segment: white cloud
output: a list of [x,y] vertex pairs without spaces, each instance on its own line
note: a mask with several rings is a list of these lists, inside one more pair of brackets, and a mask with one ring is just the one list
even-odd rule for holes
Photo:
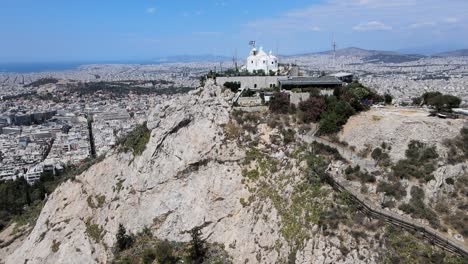
[[316,26],[310,26],[312,27],[308,27],[310,31],[317,31],[317,32],[322,30],[320,27]]
[[413,29],[425,28],[430,27],[434,27],[438,24],[435,22],[417,22],[419,23],[414,23],[409,25],[408,28]]
[[153,7],[149,8],[147,8],[146,12],[151,14],[155,13],[157,9]]
[[205,36],[217,36],[222,35],[222,32],[212,31],[199,31],[191,33],[194,35]]
[[223,6],[223,7],[227,5],[227,2],[222,0],[217,0],[215,3],[216,6]]
[[[468,0],[451,0],[450,3],[444,3],[439,0],[325,0],[321,3],[315,4],[298,9],[289,10],[275,17],[265,17],[253,20],[246,23],[247,28],[256,32],[277,33],[283,32],[289,34],[296,32],[303,32],[311,29],[311,25],[320,29],[324,32],[345,32],[353,29],[358,31],[391,30],[397,34],[417,28],[427,27],[431,26],[440,30],[444,30],[444,28],[450,24],[461,24],[459,17],[466,17],[466,10],[468,10]],[[364,22],[353,27],[352,21]],[[429,17],[431,20],[427,22]]]
[[304,21],[290,21],[286,22],[282,21],[264,20],[254,21],[246,24],[247,27],[252,28],[271,31],[276,32],[287,31],[292,32],[290,31],[309,32],[317,32],[322,31],[321,27],[313,23],[304,23]]
[[379,21],[368,21],[370,22],[362,23],[361,23],[353,27],[353,30],[358,31],[366,31],[385,30],[392,30],[392,27],[390,26],[385,25],[385,24]]
[[386,0],[328,0],[327,3],[331,5],[351,7],[372,8],[392,8],[396,7],[400,8],[406,6],[411,6],[415,4],[417,0],[390,0],[392,1]]
[[448,17],[444,19],[444,22],[452,24],[455,23],[459,22],[459,19],[455,17]]

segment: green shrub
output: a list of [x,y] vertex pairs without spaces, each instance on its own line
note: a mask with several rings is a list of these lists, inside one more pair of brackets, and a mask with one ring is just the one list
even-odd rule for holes
[[375,148],[373,152],[371,153],[371,157],[375,160],[377,161],[378,159],[379,161],[382,156],[383,152],[381,148]]
[[392,168],[395,175],[401,178],[414,178],[429,181],[434,178],[433,173],[436,169],[436,163],[438,156],[435,146],[428,146],[425,144],[418,141],[411,141],[406,152],[406,159],[398,161],[396,165]]
[[208,250],[207,246],[206,239],[202,238],[202,233],[201,231],[202,227],[194,227],[190,232],[192,240],[190,242],[189,255],[191,260],[195,263],[203,263],[207,255]]
[[146,122],[140,125],[139,125],[125,137],[119,140],[118,145],[120,145],[120,151],[127,152],[132,151],[135,157],[141,155],[146,148],[146,144],[148,143],[150,139],[151,131],[147,128],[147,124]]
[[331,207],[325,211],[321,213],[319,217],[318,224],[321,227],[325,230],[337,230],[340,223],[346,223],[349,219],[348,215],[345,211],[338,207]]
[[129,248],[133,245],[134,241],[134,238],[132,234],[127,234],[127,232],[125,228],[122,224],[119,224],[118,233],[117,231],[116,238],[116,248],[120,251],[122,251]]
[[358,180],[362,183],[374,183],[376,180],[375,176],[372,175],[366,171],[367,172],[362,172],[359,166],[353,167],[350,166],[345,169],[346,180]]
[[347,121],[350,117],[356,113],[355,109],[346,101],[338,100],[333,96],[326,98],[327,106],[327,110],[321,114],[319,126],[319,132],[322,134],[330,134],[338,132],[341,128]]
[[455,164],[464,162],[468,160],[468,128],[462,128],[459,135],[456,137],[452,139],[447,140],[443,143],[449,148],[449,152],[447,156],[447,160],[449,164]]
[[95,204],[92,196],[88,196],[87,201],[89,207],[94,209],[95,207],[96,209],[96,205]]
[[[371,153],[371,157],[376,161],[378,165],[385,167],[391,165],[391,162],[389,154],[385,152],[385,148],[380,148],[378,147],[374,149],[375,150]],[[387,147],[385,146],[387,145],[383,144],[384,147]]]
[[[158,256],[156,252],[153,248],[145,248],[142,254],[142,263],[145,264],[149,264],[153,263],[154,259],[155,261],[157,257]],[[170,263],[168,262],[162,262],[158,260],[158,263]]]
[[419,97],[414,97],[416,98],[412,98],[412,101],[413,105],[420,106],[422,103],[423,102],[421,98]]
[[226,82],[225,84],[224,82],[224,87],[228,88],[229,89],[233,92],[237,92],[240,87],[241,87],[241,83],[239,82]]
[[243,171],[244,178],[245,177],[249,179],[249,180],[254,181],[258,179],[260,175],[259,171],[256,169],[248,171],[247,170]]
[[446,109],[456,108],[460,106],[461,100],[461,99],[455,96],[449,95],[439,95],[428,99],[427,104],[434,107],[439,110]]
[[91,219],[88,219],[86,223],[86,232],[90,238],[91,238],[97,243],[99,243],[104,235],[104,231],[103,227],[100,226],[91,222]]
[[322,134],[331,134],[335,133],[339,131],[340,127],[337,114],[333,112],[327,112],[323,114],[322,113],[321,119],[319,125],[319,133]]
[[384,98],[385,104],[389,105],[390,104],[393,102],[393,98],[390,94],[386,93],[385,95],[384,93]]
[[450,185],[454,185],[455,182],[453,178],[448,178],[445,180],[446,184]]
[[412,234],[392,226],[387,226],[383,235],[383,241],[386,249],[383,253],[382,259],[377,263],[432,263],[457,264],[468,263],[463,258],[432,247],[431,245]]
[[253,148],[249,148],[246,152],[246,155],[243,164],[246,165],[247,165],[254,161],[259,161],[263,158],[264,154],[261,151],[254,147],[251,147]]
[[[145,259],[150,260],[154,253],[155,257],[152,260],[156,259],[158,263],[177,263],[179,259],[176,255],[174,247],[169,241],[165,240],[158,243],[157,243],[156,247],[154,251],[151,251],[146,254],[143,259]],[[149,263],[153,263],[151,262],[146,262]]]
[[425,92],[421,97],[417,98],[413,98],[413,103],[418,105],[422,104],[424,105],[428,105],[433,107],[440,111],[441,110],[450,110],[451,108],[455,108],[459,107],[461,103],[461,99],[455,96],[443,94],[439,92]]
[[413,160],[421,162],[431,161],[430,160],[438,158],[438,155],[435,146],[427,146],[427,145],[423,143],[418,141],[413,140],[409,143],[407,151],[406,152],[406,157]]
[[302,113],[301,118],[303,123],[309,123],[318,121],[319,118],[322,113],[326,110],[326,106],[325,101],[323,98],[319,97],[312,97],[308,99],[308,100],[300,102],[298,108]]
[[269,108],[271,112],[279,114],[286,114],[290,112],[291,108],[291,106],[289,94],[280,92],[278,92],[274,94],[269,103]]
[[[232,260],[222,246],[223,245],[207,243],[204,241],[206,240],[199,237],[189,242],[174,242],[165,240],[161,240],[153,236],[149,230],[143,230],[134,235],[131,245],[122,251],[116,250],[115,252],[115,257],[112,263],[120,264],[143,263],[173,264],[180,263],[188,263],[192,264],[203,263],[222,263],[231,264]],[[199,258],[202,254],[204,258]],[[194,250],[195,246],[198,250]],[[199,253],[194,253],[196,251]]]
[[404,186],[399,182],[392,183],[384,182],[379,182],[377,186],[377,192],[382,192],[386,194],[386,195],[393,196],[396,200],[400,200],[404,197],[406,196],[406,190]]
[[224,132],[228,140],[235,140],[239,139],[242,134],[242,130],[241,129],[238,125],[231,121],[230,121],[225,125],[224,130]]
[[335,160],[339,160],[343,161],[345,160],[341,155],[338,150],[334,148],[327,145],[322,144],[315,141],[312,144],[312,146],[314,153],[326,156],[330,156]]
[[440,223],[436,213],[431,209],[426,206],[423,200],[425,195],[423,190],[417,186],[413,186],[411,190],[411,198],[409,203],[400,205],[399,209],[412,216],[416,218],[427,219],[431,225],[435,228],[440,227]]
[[454,228],[464,237],[468,237],[468,216],[465,212],[461,210],[457,210],[456,212],[448,217],[447,217],[446,221]]
[[54,238],[53,243],[51,247],[52,252],[58,252],[59,248],[61,243],[58,241],[57,242]]
[[[341,87],[334,90],[333,96],[325,96],[326,110],[320,116],[320,123],[319,132],[322,134],[332,134],[338,132],[351,116],[359,112],[369,109],[369,105],[372,103],[383,101],[383,97],[379,95],[374,91],[357,82],[353,82],[346,87]],[[320,111],[314,110],[314,114]],[[316,117],[313,114],[312,117]]]
[[284,129],[280,131],[283,137],[283,143],[286,144],[292,143],[295,142],[295,136],[296,132],[294,130],[290,129]]

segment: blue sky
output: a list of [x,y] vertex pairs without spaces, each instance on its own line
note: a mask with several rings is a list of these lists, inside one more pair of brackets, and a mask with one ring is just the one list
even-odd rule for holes
[[52,61],[149,60],[156,57],[186,54],[214,54],[231,56],[237,48],[239,57],[248,53],[248,40],[256,40],[258,44],[283,54],[293,54],[325,50],[329,49],[333,35],[340,48],[354,46],[371,49],[397,50],[406,49],[417,51],[425,49],[437,51],[447,49],[468,48],[468,0],[346,0],[258,0],[254,1],[234,0],[66,0],[0,0],[0,61]]

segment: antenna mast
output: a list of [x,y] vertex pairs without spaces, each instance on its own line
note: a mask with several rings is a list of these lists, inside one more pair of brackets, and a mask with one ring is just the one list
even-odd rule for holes
[[279,44],[277,39],[276,44],[276,54],[274,55],[278,56],[279,54]]
[[334,36],[333,37],[332,43],[333,53],[333,68],[336,68],[336,50],[337,46]]
[[238,64],[237,53],[237,49],[235,49],[233,59],[233,65],[235,69],[236,72],[238,72]]

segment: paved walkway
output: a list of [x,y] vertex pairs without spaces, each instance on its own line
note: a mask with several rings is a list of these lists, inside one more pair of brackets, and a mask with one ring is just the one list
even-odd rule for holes
[[366,171],[372,172],[378,170],[378,167],[375,161],[373,160],[360,157],[353,151],[348,148],[320,137],[315,136],[315,131],[312,131],[305,135],[301,137],[304,142],[310,143],[314,142],[314,141],[333,148],[337,150],[343,158],[349,162],[354,166],[358,165],[362,168],[368,170]]
[[[449,236],[421,223],[417,222],[412,219],[381,208],[380,206],[376,206],[364,196],[360,193],[352,188],[350,182],[337,175],[332,175],[338,172],[332,172],[328,179],[329,183],[337,190],[341,192],[346,192],[350,194],[355,203],[357,203],[362,211],[371,217],[379,219],[387,223],[401,227],[407,230],[416,231],[429,241],[442,248],[449,251],[463,256],[468,258],[468,249],[460,242]],[[311,131],[306,135],[302,136],[302,140],[308,143],[317,142],[326,145],[335,149],[349,162],[354,166],[358,165],[362,168],[372,171],[378,170],[377,164],[372,160],[361,158],[353,151],[343,146],[325,139],[317,137],[314,135],[316,131]]]
[[349,182],[337,176],[333,177],[332,173],[329,177],[330,184],[336,189],[341,192],[346,192],[350,194],[353,201],[359,205],[361,211],[373,218],[379,219],[387,223],[400,227],[409,231],[415,231],[435,245],[453,253],[455,253],[468,258],[468,250],[464,244],[444,233],[438,231],[429,226],[423,224],[412,219],[384,209],[375,205],[359,192],[355,191],[349,183]]

